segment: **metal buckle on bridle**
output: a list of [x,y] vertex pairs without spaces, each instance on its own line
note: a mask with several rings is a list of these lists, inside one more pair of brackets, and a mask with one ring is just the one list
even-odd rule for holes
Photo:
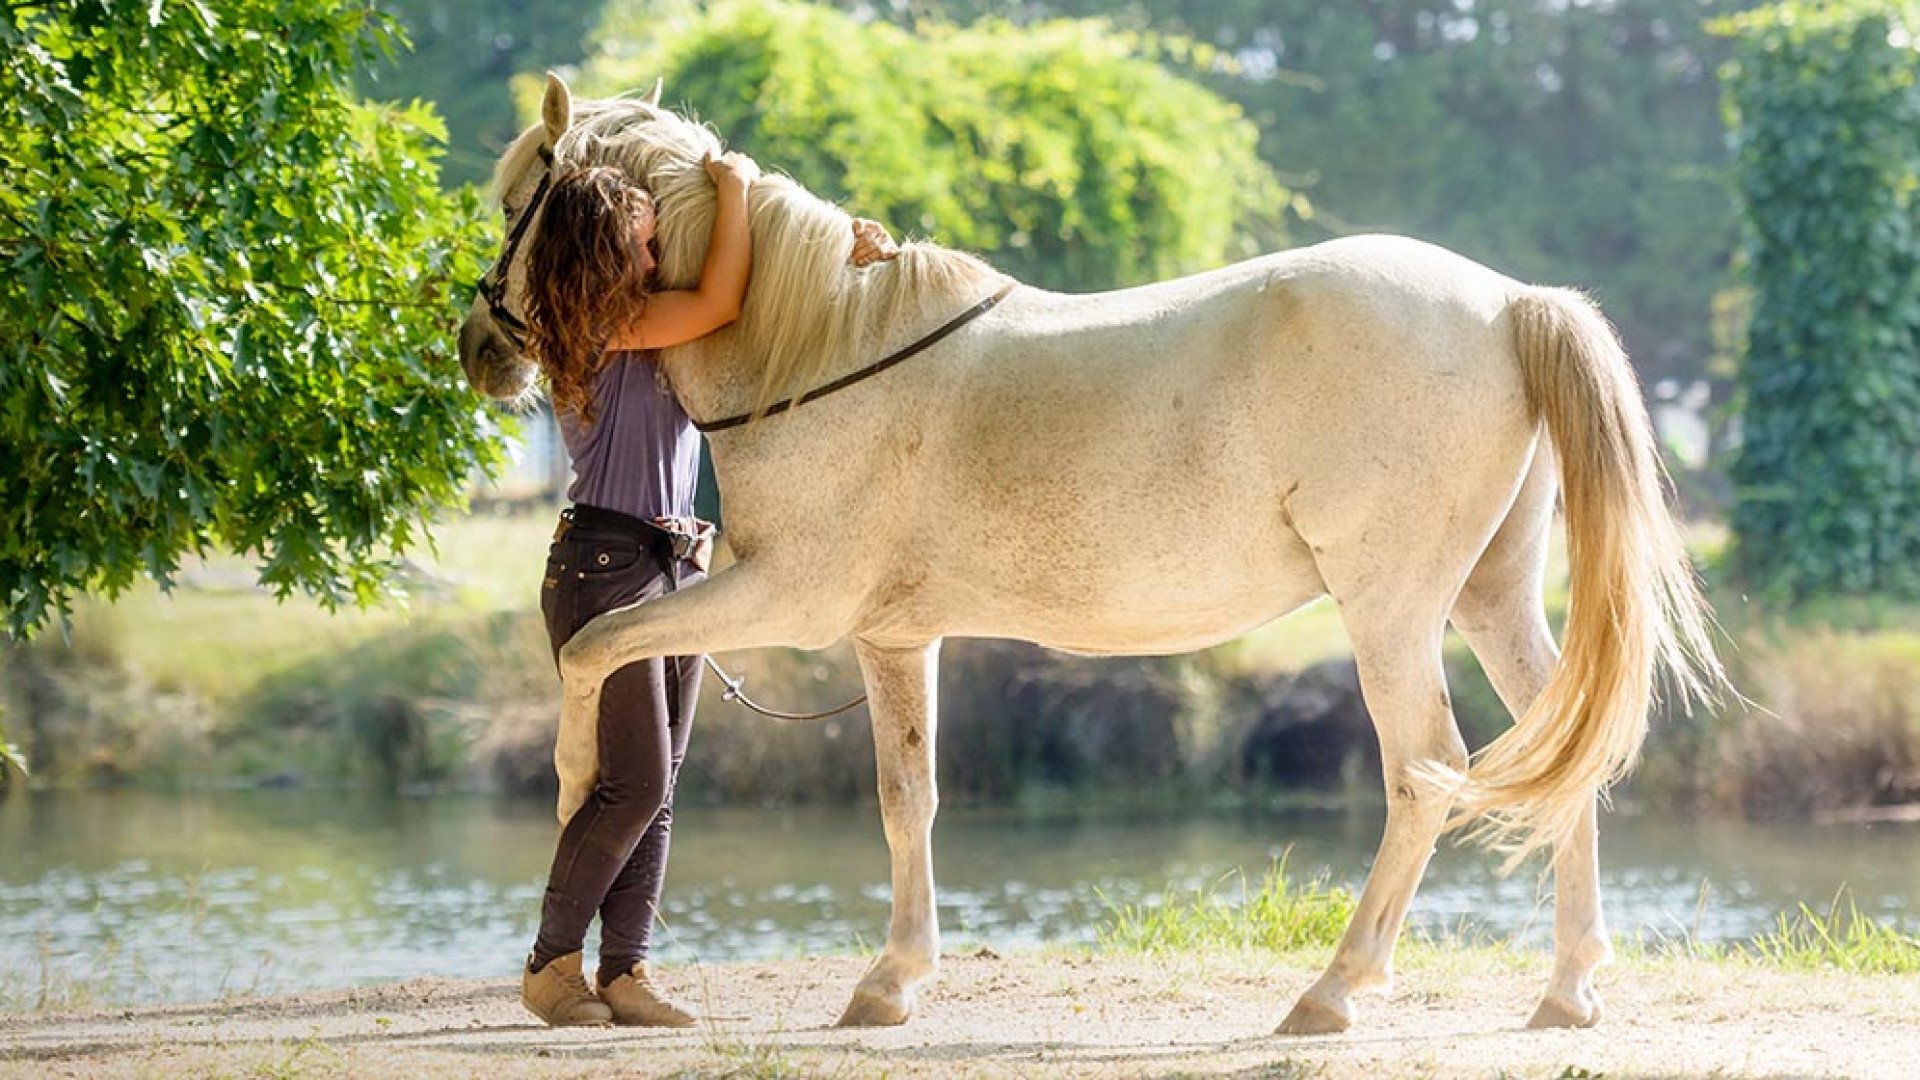
[[551,148],[543,146],[538,152],[543,165],[543,174],[532,196],[508,233],[500,255],[476,285],[477,294],[487,302],[489,314],[516,348],[524,351],[528,325],[506,307],[506,280],[519,245],[524,238],[531,221],[549,191],[553,175],[554,155]]

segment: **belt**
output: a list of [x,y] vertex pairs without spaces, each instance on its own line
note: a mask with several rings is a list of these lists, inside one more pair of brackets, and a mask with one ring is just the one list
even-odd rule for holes
[[712,526],[693,518],[649,520],[613,510],[586,504],[576,504],[562,510],[553,538],[557,543],[575,528],[613,531],[635,538],[678,582],[677,563],[684,560],[693,562],[701,571],[706,571],[712,548]]
[[564,526],[617,531],[650,540],[665,537],[665,531],[648,520],[621,512],[585,504],[575,504],[562,510],[560,515]]

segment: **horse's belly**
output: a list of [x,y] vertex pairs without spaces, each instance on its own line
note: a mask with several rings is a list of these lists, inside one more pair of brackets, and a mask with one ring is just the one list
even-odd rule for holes
[[1031,546],[982,545],[964,554],[948,549],[919,564],[910,586],[878,592],[861,635],[876,639],[925,640],[940,636],[1010,638],[1080,653],[1142,655],[1186,652],[1230,640],[1323,595],[1326,590],[1304,541],[1288,530],[1226,536],[1190,533],[1174,528],[1147,527],[1135,534],[1103,533],[1099,542]]
[[1301,584],[1289,589],[1273,589],[1246,597],[1245,602],[1224,605],[1205,611],[1118,612],[1107,619],[1079,620],[1070,626],[1035,625],[1020,631],[995,636],[1018,638],[1063,651],[1088,655],[1162,655],[1189,652],[1224,643],[1300,608],[1323,595],[1323,590]]

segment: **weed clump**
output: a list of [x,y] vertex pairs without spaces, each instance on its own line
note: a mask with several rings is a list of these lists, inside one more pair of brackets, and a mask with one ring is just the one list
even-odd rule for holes
[[1249,890],[1245,875],[1237,869],[1202,888],[1183,893],[1168,890],[1155,903],[1108,903],[1108,912],[1097,932],[1097,942],[1103,951],[1155,954],[1206,950],[1291,952],[1333,946],[1344,931],[1354,909],[1354,896],[1343,887],[1329,886],[1323,876],[1298,883],[1287,874],[1287,856],[1275,860],[1257,889]]

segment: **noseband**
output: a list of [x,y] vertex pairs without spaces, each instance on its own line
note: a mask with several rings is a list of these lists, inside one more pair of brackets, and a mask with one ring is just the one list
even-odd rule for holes
[[501,253],[494,264],[479,280],[476,288],[480,297],[486,301],[490,315],[516,349],[524,353],[528,326],[505,306],[506,280],[518,248],[529,226],[550,188],[553,172],[554,155],[551,149],[543,146],[538,152],[543,165],[542,176],[532,196],[508,233]]

